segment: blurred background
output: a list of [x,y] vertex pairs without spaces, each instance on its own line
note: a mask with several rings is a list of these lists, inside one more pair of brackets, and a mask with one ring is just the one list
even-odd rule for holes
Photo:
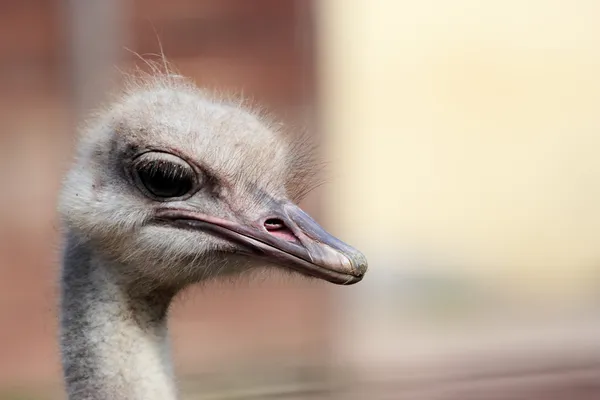
[[190,290],[175,306],[170,319],[177,372],[187,399],[392,399],[455,400],[520,399],[575,400],[600,399],[600,171],[600,25],[600,3],[591,0],[521,1],[430,0],[412,1],[364,0],[0,0],[0,399],[63,399],[56,335],[56,299],[60,240],[55,210],[60,179],[70,161],[77,126],[117,83],[122,72],[142,63],[129,49],[151,59],[160,51],[159,38],[167,59],[199,85],[242,92],[283,118],[308,125],[328,163],[327,184],[312,193],[302,206],[331,232],[362,250],[370,261],[369,275],[359,285],[344,287],[274,277],[259,284],[210,284]]

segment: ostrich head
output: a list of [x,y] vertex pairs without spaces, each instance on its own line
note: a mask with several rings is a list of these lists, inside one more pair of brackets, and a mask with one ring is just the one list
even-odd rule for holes
[[117,262],[122,273],[135,281],[177,288],[215,275],[228,274],[260,265],[269,264],[339,284],[352,284],[361,280],[367,268],[366,259],[360,252],[330,235],[296,205],[312,172],[301,146],[291,146],[272,124],[236,104],[213,98],[180,77],[163,76],[125,93],[89,125],[80,141],[76,163],[67,176],[60,203],[61,214],[67,228],[78,240],[89,242],[98,256]]

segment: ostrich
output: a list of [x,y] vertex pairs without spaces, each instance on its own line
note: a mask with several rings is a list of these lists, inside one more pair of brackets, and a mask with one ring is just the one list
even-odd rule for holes
[[66,175],[59,199],[59,210],[64,230],[63,263],[61,273],[61,354],[66,390],[70,400],[168,400],[177,398],[170,359],[166,317],[171,299],[186,286],[220,276],[230,276],[268,265],[343,285],[353,284],[361,280],[367,269],[366,259],[359,251],[330,235],[296,205],[308,187],[312,171],[304,147],[289,143],[273,123],[242,105],[208,94],[181,76],[162,74],[129,85],[111,105],[97,115],[82,132],[73,164]]

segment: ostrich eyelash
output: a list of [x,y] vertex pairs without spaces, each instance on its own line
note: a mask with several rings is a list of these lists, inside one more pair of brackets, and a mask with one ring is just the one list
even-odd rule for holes
[[160,176],[167,179],[176,180],[193,179],[193,174],[189,169],[181,165],[160,160],[151,160],[145,162],[140,165],[136,166],[138,173],[145,173],[152,177],[156,177]]

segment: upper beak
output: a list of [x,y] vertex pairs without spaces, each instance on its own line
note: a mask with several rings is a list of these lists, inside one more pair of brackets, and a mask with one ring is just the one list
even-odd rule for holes
[[281,203],[268,216],[252,223],[244,224],[210,216],[192,211],[167,209],[159,211],[157,217],[164,221],[212,233],[243,246],[255,255],[268,257],[278,264],[294,269],[301,273],[323,279],[336,284],[350,285],[359,282],[363,277],[367,269],[367,261],[364,255],[356,249],[344,243],[324,230],[319,224],[293,203]]

